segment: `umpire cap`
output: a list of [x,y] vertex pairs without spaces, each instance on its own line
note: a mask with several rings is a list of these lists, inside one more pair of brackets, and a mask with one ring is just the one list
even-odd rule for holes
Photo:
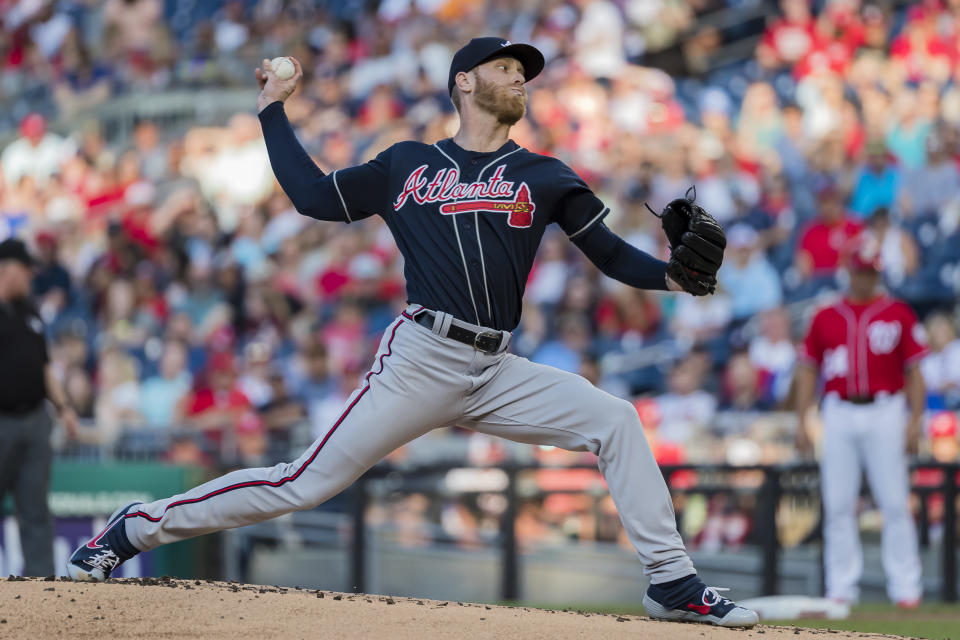
[[545,63],[544,57],[540,51],[531,45],[519,43],[515,44],[505,39],[497,37],[482,37],[473,39],[456,53],[453,58],[450,69],[448,83],[448,92],[452,95],[457,73],[469,71],[480,64],[497,57],[512,57],[520,61],[524,68],[524,76],[525,82],[534,78],[543,70]]

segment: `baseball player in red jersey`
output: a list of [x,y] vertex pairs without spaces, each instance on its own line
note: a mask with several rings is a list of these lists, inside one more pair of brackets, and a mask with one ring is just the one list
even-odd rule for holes
[[925,402],[925,389],[918,362],[926,353],[924,332],[910,306],[879,291],[878,247],[871,237],[861,235],[850,259],[850,291],[844,299],[816,313],[801,349],[796,377],[799,424],[796,443],[802,454],[811,451],[804,419],[813,401],[819,373],[823,380],[821,482],[824,510],[825,570],[827,597],[848,603],[857,601],[862,565],[856,514],[863,469],[883,516],[882,557],[889,597],[901,607],[915,608],[922,596],[921,571],[915,529],[908,506],[908,455],[916,452]]

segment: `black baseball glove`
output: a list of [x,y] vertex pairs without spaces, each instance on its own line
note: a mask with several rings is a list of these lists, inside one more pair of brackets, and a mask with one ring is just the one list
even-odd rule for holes
[[694,203],[696,196],[695,188],[691,187],[684,198],[679,198],[668,203],[661,214],[652,211],[659,219],[670,244],[671,252],[666,274],[686,291],[696,296],[712,294],[716,291],[717,273],[721,265],[726,244],[725,234],[719,223],[701,207]]

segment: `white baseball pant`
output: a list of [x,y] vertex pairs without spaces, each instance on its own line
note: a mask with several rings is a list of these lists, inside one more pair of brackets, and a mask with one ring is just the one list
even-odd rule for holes
[[872,495],[881,510],[883,519],[882,544],[882,563],[886,577],[888,597],[894,601],[918,599],[922,594],[921,571],[916,532],[909,508],[909,486],[905,438],[908,413],[903,394],[881,395],[871,404],[859,405],[843,401],[835,394],[827,394],[822,407],[824,430],[820,467],[824,510],[825,570],[827,597],[850,602],[858,600],[863,563],[859,537],[857,513],[862,474],[865,469]]

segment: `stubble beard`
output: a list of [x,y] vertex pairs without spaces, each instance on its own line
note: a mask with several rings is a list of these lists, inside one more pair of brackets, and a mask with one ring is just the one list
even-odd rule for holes
[[485,81],[477,75],[476,79],[475,100],[476,105],[483,110],[495,116],[499,124],[511,126],[517,123],[525,115],[526,101],[526,95],[520,96],[515,94],[508,88],[499,86],[494,83]]

